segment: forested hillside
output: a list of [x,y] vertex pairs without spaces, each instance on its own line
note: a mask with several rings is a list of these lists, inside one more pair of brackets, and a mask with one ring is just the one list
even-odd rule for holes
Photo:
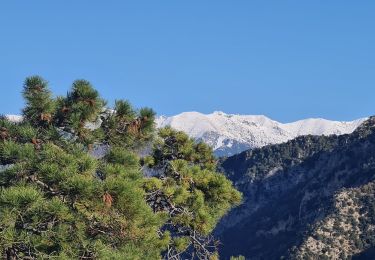
[[221,166],[227,175],[244,195],[244,203],[223,219],[216,230],[223,244],[221,251],[224,258],[234,254],[242,254],[248,259],[346,259],[364,256],[369,257],[375,244],[374,234],[375,218],[375,199],[374,195],[375,175],[375,118],[371,117],[353,133],[348,135],[323,137],[311,136],[299,137],[286,143],[248,151],[223,160]]

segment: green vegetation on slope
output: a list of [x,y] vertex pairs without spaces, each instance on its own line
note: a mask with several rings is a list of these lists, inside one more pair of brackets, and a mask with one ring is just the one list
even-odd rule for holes
[[374,216],[375,152],[375,116],[365,121],[353,134],[337,136],[302,136],[285,143],[252,150],[224,159],[221,165],[240,191],[244,193],[244,203],[239,207],[231,211],[219,224],[216,231],[222,242],[221,255],[228,258],[234,254],[242,254],[248,259],[328,259],[349,259],[353,256],[370,250],[375,247],[374,232],[375,220]]

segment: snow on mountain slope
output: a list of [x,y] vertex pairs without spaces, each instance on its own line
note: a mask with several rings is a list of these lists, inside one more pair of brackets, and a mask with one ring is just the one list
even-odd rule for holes
[[6,115],[7,119],[13,122],[18,122],[22,121],[22,116],[18,115]]
[[339,135],[353,132],[365,119],[360,119],[349,122],[331,121],[319,118],[315,119],[308,119],[284,124],[270,119],[262,115],[236,115],[226,114],[222,112],[215,112],[211,114],[204,114],[196,112],[186,112],[175,116],[169,117],[162,116],[157,118],[156,122],[158,127],[170,126],[178,130],[184,131],[192,137],[206,142],[212,147],[218,156],[229,156],[251,148],[256,148],[271,144],[282,143],[301,135],[330,135],[334,134]]

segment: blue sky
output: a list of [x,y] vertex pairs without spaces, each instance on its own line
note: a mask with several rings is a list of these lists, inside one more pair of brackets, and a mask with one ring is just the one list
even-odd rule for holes
[[160,114],[171,115],[186,111],[196,111],[207,113],[217,110],[229,113],[250,114],[264,114],[274,119],[285,122],[310,117],[320,117],[339,120],[348,120],[375,114],[375,1],[317,1],[303,1],[197,0],[181,1],[171,0],[97,1],[93,0],[31,1],[8,0],[0,2],[0,112],[5,113],[18,113],[24,104],[20,94],[25,76],[37,74],[48,80],[53,91],[57,94],[65,94],[74,79],[83,78],[89,80],[110,103],[119,98],[129,99],[136,107],[147,106],[152,107]]

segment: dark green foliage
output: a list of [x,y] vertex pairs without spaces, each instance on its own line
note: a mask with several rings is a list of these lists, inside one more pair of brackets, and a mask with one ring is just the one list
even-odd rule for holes
[[212,151],[208,146],[202,143],[196,143],[184,133],[176,131],[170,128],[164,128],[159,131],[160,141],[156,143],[151,158],[146,158],[150,166],[155,172],[154,177],[145,180],[145,188],[148,194],[147,199],[155,212],[169,212],[171,226],[166,227],[177,241],[184,241],[183,246],[179,243],[168,250],[168,257],[172,258],[183,251],[194,254],[203,259],[216,256],[216,243],[213,238],[209,236],[218,221],[232,206],[240,203],[241,195],[223,175],[215,171],[215,162]]
[[24,84],[23,95],[26,102],[26,106],[23,111],[23,114],[26,120],[34,126],[37,127],[46,127],[51,124],[54,112],[55,112],[55,103],[52,98],[52,94],[48,88],[48,84],[45,80],[38,76],[33,76],[26,79]]
[[97,136],[100,135],[100,130],[93,131],[87,127],[87,123],[95,123],[99,118],[101,112],[103,112],[105,104],[106,104],[104,100],[100,98],[98,91],[94,89],[88,81],[84,80],[76,80],[73,84],[70,93],[69,91],[66,98],[58,98],[57,100],[58,106],[56,118],[57,125],[66,128],[64,129],[77,135],[79,139],[88,144],[93,143]]
[[[6,170],[1,172],[0,179],[2,190],[0,203],[1,215],[0,219],[1,245],[11,244],[16,242],[31,251],[30,255],[17,248],[19,256],[30,256],[38,258],[53,256],[71,259],[87,256],[94,258],[101,258],[105,255],[152,258],[158,258],[160,251],[167,242],[160,239],[157,233],[163,222],[161,218],[153,213],[144,200],[144,193],[141,182],[137,181],[142,175],[136,167],[139,162],[134,158],[127,160],[125,165],[122,156],[109,156],[108,160],[98,161],[77,147],[73,153],[67,153],[63,148],[50,143],[44,144],[40,150],[35,150],[32,145],[20,145],[9,142],[4,142],[1,147],[2,156],[3,160],[12,160],[16,165]],[[101,179],[97,177],[98,168],[102,170],[105,178]],[[2,247],[3,253],[10,254],[12,249]],[[137,174],[138,178],[129,175],[130,169]],[[126,248],[130,247],[137,249],[137,254]]]
[[154,126],[155,112],[151,109],[147,108],[143,108],[138,111],[134,110],[128,101],[120,100],[116,100],[115,105],[114,112],[109,112],[104,118],[102,126],[105,131],[105,140],[110,144],[119,145],[134,148],[140,148],[154,137]]
[[222,159],[222,165],[226,170],[227,174],[230,174],[230,179],[234,181],[245,178],[252,180],[260,180],[273,169],[280,166],[285,167],[291,167],[298,164],[317,153],[321,151],[330,151],[335,147],[341,145],[345,145],[345,140],[340,138],[337,136],[302,136],[280,145],[271,145],[260,148],[249,150],[226,159]]
[[[204,243],[220,217],[240,201],[240,195],[223,175],[215,172],[212,151],[204,144],[196,144],[185,135],[171,130],[162,130],[158,139],[154,127],[154,112],[146,107],[136,111],[127,101],[117,101],[114,111],[104,109],[105,103],[89,82],[82,80],[75,81],[67,97],[52,98],[45,81],[38,76],[26,79],[24,93],[27,103],[24,113],[24,120],[18,123],[9,122],[5,117],[0,117],[0,256],[6,259],[155,259],[167,258],[172,250],[177,256],[192,248],[192,238]],[[185,148],[177,150],[184,156],[179,160],[165,157],[162,163],[178,170],[184,177],[176,178],[170,168],[161,169],[161,164],[158,160],[163,158],[164,140],[166,132],[170,136],[178,136]],[[155,150],[152,156],[140,159],[137,150],[156,141]],[[165,172],[158,176],[146,177],[142,171],[147,165],[152,165]],[[168,200],[168,207],[155,209],[153,194]],[[209,249],[211,260],[217,257],[215,250],[211,250],[211,243],[207,243],[207,248],[199,248],[198,253]],[[102,147],[110,147],[102,156],[95,156],[93,150]],[[178,211],[171,213],[172,206]],[[48,115],[48,120],[40,114]],[[159,176],[168,176],[165,180]],[[183,233],[177,231],[185,229]]]
[[98,115],[103,109],[105,102],[99,97],[99,93],[95,90],[89,82],[85,80],[76,80],[72,86],[72,90],[68,94],[65,100],[64,104],[68,110],[66,111],[67,115],[65,118],[70,124],[73,128],[77,129],[82,126],[78,124],[80,123],[91,122],[97,119]]
[[153,157],[155,163],[158,167],[163,166],[165,161],[171,161],[181,159],[197,165],[203,169],[214,170],[216,169],[216,161],[212,152],[212,149],[207,145],[203,143],[195,143],[195,141],[182,132],[176,131],[168,127],[163,129],[159,132],[159,136],[163,139],[156,146]]

